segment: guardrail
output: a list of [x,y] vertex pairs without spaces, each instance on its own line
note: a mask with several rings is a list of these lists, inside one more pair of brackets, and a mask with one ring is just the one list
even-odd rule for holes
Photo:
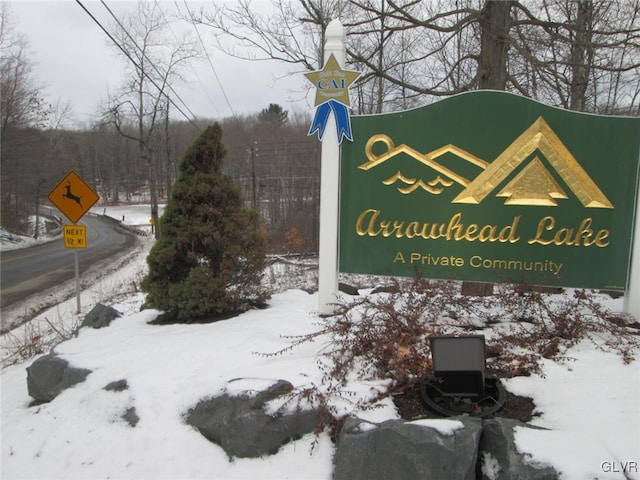
[[139,228],[136,228],[136,226],[128,225],[117,219],[105,214],[97,215],[119,226],[124,229],[133,233],[139,236],[148,236],[148,232]]

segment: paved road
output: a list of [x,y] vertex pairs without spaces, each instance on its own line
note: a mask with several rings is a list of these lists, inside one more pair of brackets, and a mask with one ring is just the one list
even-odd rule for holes
[[[75,274],[74,259],[74,249],[65,248],[62,237],[51,242],[24,249],[0,252],[0,308],[3,309],[36,293],[54,287],[74,278]],[[79,223],[87,226],[87,249],[78,249],[79,267],[81,273],[94,263],[104,259],[132,245],[136,237],[102,218],[86,215]]]

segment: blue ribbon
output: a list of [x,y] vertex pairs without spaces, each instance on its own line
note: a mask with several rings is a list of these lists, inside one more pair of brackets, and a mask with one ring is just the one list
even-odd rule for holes
[[309,130],[308,135],[312,135],[317,132],[319,140],[322,140],[329,117],[330,113],[333,112],[336,123],[338,145],[342,143],[343,137],[353,142],[349,113],[346,105],[332,99],[318,106],[316,110],[315,117]]

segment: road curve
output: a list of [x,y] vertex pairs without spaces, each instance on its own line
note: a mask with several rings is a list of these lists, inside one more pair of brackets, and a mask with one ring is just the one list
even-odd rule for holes
[[80,274],[95,263],[129,248],[135,241],[135,236],[102,217],[86,215],[77,223],[87,227],[87,248],[83,249],[65,248],[62,237],[51,242],[28,248],[8,251],[0,253],[0,308],[4,309],[37,293],[54,287],[74,278],[75,274],[74,259],[74,249],[78,252]]

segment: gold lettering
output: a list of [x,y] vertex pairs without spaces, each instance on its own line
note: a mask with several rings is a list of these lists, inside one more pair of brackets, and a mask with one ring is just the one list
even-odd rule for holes
[[491,225],[485,225],[485,226],[481,228],[478,238],[480,242],[493,241],[497,239],[494,237],[495,233],[496,227]]
[[447,236],[445,224],[441,224],[433,223],[431,225],[431,230],[428,234],[424,235],[426,231],[429,224],[425,222],[423,230],[423,238],[428,239],[436,239]]
[[595,243],[595,240],[592,241],[590,240],[594,233],[591,227],[592,222],[592,218],[586,218],[582,220],[582,221],[577,231],[575,240],[574,245],[579,246],[581,239],[584,239],[584,246],[589,246]]
[[545,240],[541,239],[541,236],[546,229],[548,231],[553,229],[555,225],[555,219],[550,216],[544,216],[539,222],[537,228],[536,234],[534,238],[528,240],[528,244],[534,244],[538,243],[543,245],[547,245],[551,244],[554,240]]
[[420,235],[420,226],[419,222],[413,221],[408,224],[408,225],[405,232],[407,238],[413,238]]
[[396,238],[402,238],[404,235],[402,228],[405,223],[400,221],[394,220],[389,220],[387,221],[381,221],[380,225],[382,229],[382,235],[385,237],[389,237],[395,234]]
[[[367,209],[362,212],[359,216],[356,222],[356,233],[360,236],[364,236],[366,235],[374,237],[378,235],[381,230],[375,230],[375,226],[376,220],[380,212],[379,210]],[[368,225],[366,229],[362,228],[366,218],[370,213],[371,215]]]
[[517,234],[517,230],[521,216],[519,215],[514,217],[512,224],[503,228],[500,232],[499,237],[499,242],[504,243],[508,242],[513,243],[519,242],[520,238]]
[[476,234],[478,230],[479,226],[476,224],[471,224],[467,229],[464,238],[468,241],[473,241],[477,239],[477,235]]
[[561,228],[555,233],[553,243],[558,246],[563,244],[570,245],[574,244],[573,239],[572,241],[574,229],[570,228]]
[[403,255],[402,252],[397,252],[394,258],[393,263],[400,262],[405,263],[405,260]]
[[603,229],[595,233],[595,237],[592,241],[590,238],[594,236],[594,232],[591,228],[592,222],[592,218],[586,218],[582,220],[576,235],[576,245],[580,245],[580,239],[583,239],[582,242],[584,246],[588,246],[595,245],[602,248],[608,246],[609,242],[604,240],[609,237],[609,230]]
[[599,230],[596,236],[596,238],[594,242],[596,246],[601,247],[601,248],[606,247],[609,245],[609,241],[604,241],[608,238],[610,231],[605,229]]
[[543,231],[553,231],[556,225],[555,219],[549,215],[541,219],[538,225],[535,237],[527,241],[531,244],[537,243],[543,245],[553,244],[557,246],[565,245],[574,246],[590,246],[595,245],[602,248],[609,245],[608,239],[610,232],[606,228],[595,232],[591,227],[593,221],[592,218],[584,218],[577,229],[566,227],[559,228],[553,235],[553,239],[542,239]]
[[447,231],[447,240],[451,240],[453,235],[456,241],[464,239],[463,226],[460,221],[462,216],[461,212],[457,212],[451,219]]

